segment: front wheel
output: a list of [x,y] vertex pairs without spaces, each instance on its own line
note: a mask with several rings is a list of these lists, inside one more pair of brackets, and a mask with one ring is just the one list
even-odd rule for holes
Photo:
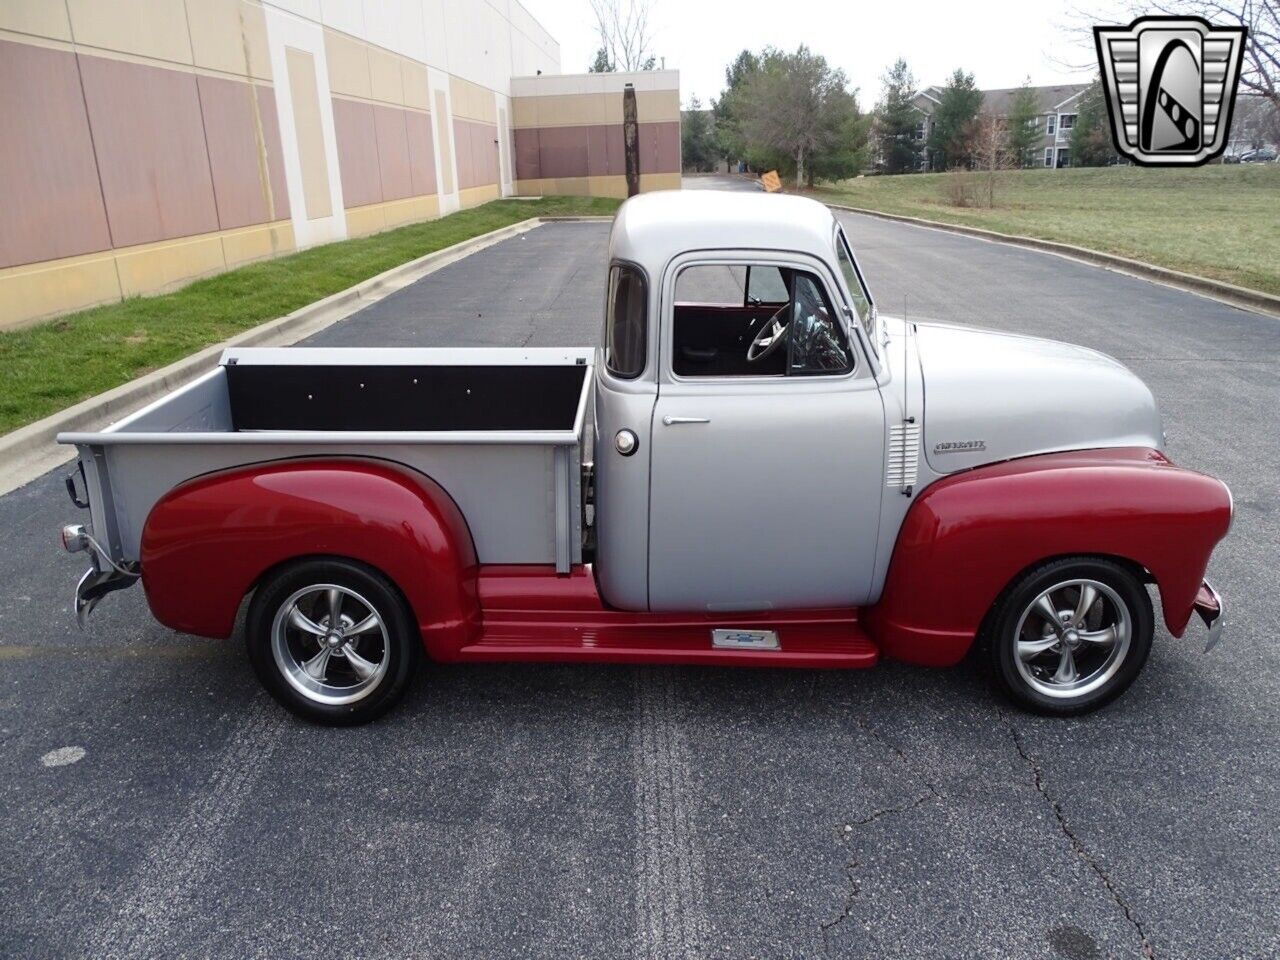
[[993,669],[1002,688],[1015,702],[1033,711],[1051,715],[1075,715],[1092,711],[1115,699],[1133,682],[1145,663],[1152,643],[1154,624],[1151,601],[1143,582],[1127,568],[1107,559],[1069,558],[1045,563],[1027,572],[1008,589],[995,609],[988,640]]
[[250,659],[263,685],[278,701],[300,717],[327,724],[357,724],[375,718],[394,704],[404,692],[420,654],[420,638],[404,601],[387,579],[366,566],[337,559],[301,561],[274,573],[257,589],[248,613],[246,638]]

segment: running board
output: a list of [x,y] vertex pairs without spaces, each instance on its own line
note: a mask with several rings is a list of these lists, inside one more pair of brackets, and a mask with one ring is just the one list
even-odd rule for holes
[[678,664],[823,669],[856,669],[873,667],[879,660],[879,649],[865,637],[851,637],[837,644],[791,644],[782,639],[778,650],[714,648],[709,645],[701,649],[656,643],[639,643],[627,646],[600,646],[581,644],[540,642],[532,639],[523,640],[512,637],[491,638],[487,632],[484,641],[461,648],[456,659],[460,661],[483,662],[529,661],[534,662],[602,662],[632,664]]
[[440,659],[467,661],[536,661],[697,664],[850,669],[875,666],[881,652],[862,629],[854,608],[781,611],[736,614],[631,612],[608,608],[599,600],[591,574],[579,566],[568,576],[555,576],[550,567],[482,566],[478,587],[483,615],[477,641],[453,652],[440,651]]
[[629,615],[606,611],[587,616],[577,610],[557,615],[530,611],[498,613],[489,610],[485,615],[481,640],[458,651],[458,659],[477,661],[537,661],[712,664],[847,669],[875,666],[880,650],[851,617],[827,618],[815,616],[775,621],[767,628],[754,624],[723,626],[659,615]]

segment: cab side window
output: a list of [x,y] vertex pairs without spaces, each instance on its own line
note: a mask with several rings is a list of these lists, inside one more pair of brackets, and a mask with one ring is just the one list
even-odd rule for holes
[[852,356],[838,317],[817,279],[808,273],[797,272],[794,277],[791,304],[791,318],[787,328],[790,375],[827,375],[845,373],[852,369]]
[[747,302],[755,305],[787,303],[789,297],[788,289],[780,268],[770,265],[756,265],[746,268]]
[[841,374],[853,369],[853,358],[840,313],[836,312],[822,281],[812,273],[768,263],[750,264],[693,264],[682,269],[676,278],[672,325],[672,369],[680,377],[770,377]]
[[636,267],[626,263],[616,263],[610,267],[606,309],[605,363],[608,370],[619,378],[634,379],[643,372],[646,362],[647,340],[647,285],[644,274]]

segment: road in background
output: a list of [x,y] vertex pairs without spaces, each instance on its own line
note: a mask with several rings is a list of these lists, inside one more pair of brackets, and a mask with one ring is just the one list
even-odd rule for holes
[[699,174],[695,175],[685,175],[682,179],[682,189],[686,190],[747,191],[758,191],[762,190],[754,175],[720,175]]
[[[828,672],[544,665],[431,666],[384,722],[345,731],[294,721],[258,690],[238,637],[225,644],[176,635],[152,622],[138,588],[106,599],[89,633],[77,633],[67,599],[82,562],[57,552],[55,529],[75,516],[53,474],[0,499],[3,636],[0,640],[0,956],[86,956],[635,957],[1179,957],[1274,956],[1279,953],[1280,799],[1280,654],[1272,634],[1280,615],[1276,562],[1280,324],[1208,300],[1044,254],[854,215],[842,216],[882,310],[1057,337],[1117,355],[1149,382],[1163,406],[1173,459],[1223,477],[1236,493],[1236,525],[1209,572],[1228,598],[1230,621],[1223,646],[1204,657],[1197,627],[1179,641],[1160,631],[1146,672],[1119,703],[1086,719],[1045,720],[1000,707],[972,662],[948,672],[885,664],[869,672]],[[602,310],[607,224],[552,224],[450,266],[313,338],[323,345],[562,345],[596,343]],[[87,751],[79,763],[45,766],[48,752],[73,745]]]

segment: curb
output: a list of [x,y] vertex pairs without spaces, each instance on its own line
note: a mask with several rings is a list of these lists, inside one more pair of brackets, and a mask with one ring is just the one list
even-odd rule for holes
[[341,320],[418,279],[489,246],[532,229],[553,218],[533,217],[424,255],[302,307],[289,314],[261,324],[163,367],[0,437],[0,496],[24,485],[77,455],[74,447],[55,444],[58,432],[96,430],[190,381],[214,367],[225,349],[237,346],[288,346]]
[[1201,295],[1241,309],[1269,316],[1280,318],[1280,297],[1243,287],[1157,266],[1144,262],[1064,243],[982,229],[833,203],[825,203],[830,208],[925,227],[1028,248],[1099,266]]

